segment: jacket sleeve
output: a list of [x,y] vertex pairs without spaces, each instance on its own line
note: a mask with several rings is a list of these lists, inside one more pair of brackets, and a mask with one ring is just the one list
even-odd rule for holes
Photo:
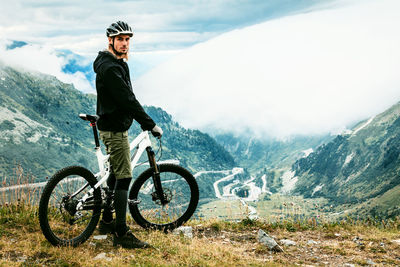
[[141,126],[142,130],[151,130],[156,125],[154,121],[150,118],[144,110],[142,106],[136,98],[134,94],[131,89],[130,85],[124,80],[120,71],[117,67],[110,67],[105,70],[105,82],[107,90],[112,90],[112,92],[108,92],[108,95],[112,97],[116,104],[120,107],[123,112],[126,112],[132,116]]

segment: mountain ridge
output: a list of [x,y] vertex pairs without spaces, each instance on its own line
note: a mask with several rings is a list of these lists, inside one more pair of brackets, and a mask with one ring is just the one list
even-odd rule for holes
[[[17,69],[0,63],[0,175],[11,177],[14,168],[19,165],[27,172],[35,176],[38,181],[43,181],[45,177],[53,174],[56,170],[69,165],[82,165],[92,170],[97,170],[97,164],[93,150],[94,144],[93,135],[89,126],[77,116],[81,113],[95,114],[96,96],[79,92],[72,84],[66,84],[49,75]],[[192,171],[198,171],[208,169],[231,169],[235,164],[233,158],[208,135],[197,130],[185,129],[172,119],[171,115],[160,108],[144,106],[145,109],[163,129],[165,133],[163,139],[163,152],[164,158],[169,157],[179,159],[182,165]],[[140,128],[138,124],[134,123],[129,132],[131,137],[137,135]]]
[[[339,205],[350,204],[360,204],[382,197],[389,191],[400,185],[400,102],[383,112],[359,123],[349,133],[340,135],[330,142],[320,147],[306,158],[300,159],[293,164],[292,168],[298,180],[293,193],[303,195],[307,197],[324,197]],[[398,207],[391,211],[391,216],[400,215],[400,207]],[[372,216],[378,214],[385,215],[385,211],[381,210],[377,212],[371,212]],[[395,198],[400,202],[400,197]]]

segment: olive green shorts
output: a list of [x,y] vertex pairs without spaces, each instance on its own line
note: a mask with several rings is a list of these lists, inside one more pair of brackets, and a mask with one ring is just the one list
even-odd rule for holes
[[121,132],[99,131],[101,140],[102,140],[106,147],[107,154],[111,155],[110,156],[110,160],[111,168],[116,178],[117,179],[130,178],[132,177],[131,168],[130,155],[130,151],[128,137],[128,131]]

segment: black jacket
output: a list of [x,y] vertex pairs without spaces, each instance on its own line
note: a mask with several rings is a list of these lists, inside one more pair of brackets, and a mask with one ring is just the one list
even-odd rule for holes
[[100,51],[93,65],[96,74],[97,108],[97,114],[100,118],[97,123],[99,130],[119,132],[128,130],[134,118],[140,125],[143,130],[151,130],[155,125],[154,121],[147,115],[143,108],[134,95],[130,79],[128,64],[121,59],[117,59],[114,55],[107,51]]

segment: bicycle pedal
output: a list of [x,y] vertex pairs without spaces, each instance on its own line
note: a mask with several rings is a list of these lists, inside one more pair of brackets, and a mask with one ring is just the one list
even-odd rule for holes
[[136,205],[141,203],[141,201],[136,199],[130,200],[132,199],[128,199],[128,204],[131,205]]

